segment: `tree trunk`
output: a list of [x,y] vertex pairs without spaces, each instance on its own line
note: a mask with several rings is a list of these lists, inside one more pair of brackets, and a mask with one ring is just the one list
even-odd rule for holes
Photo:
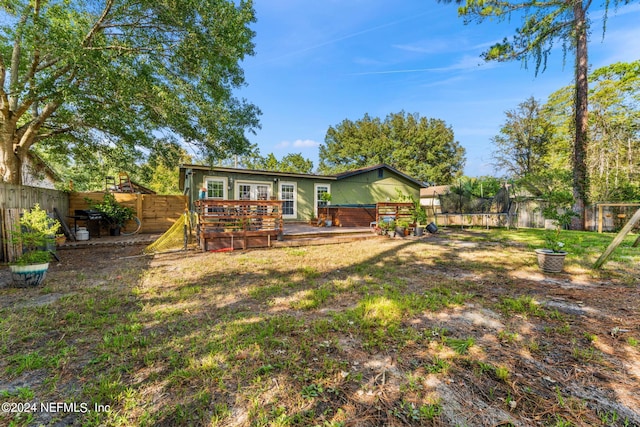
[[0,123],[0,178],[5,182],[12,184],[22,184],[22,166],[23,160],[20,156],[21,153],[17,153],[14,147],[15,135],[15,127],[10,123]]
[[572,229],[584,230],[586,218],[585,211],[587,199],[588,178],[586,160],[588,141],[588,64],[587,37],[587,25],[582,0],[574,0],[573,8],[575,21],[576,45],[575,110],[575,137],[573,153],[573,195],[575,200],[573,208],[577,215],[572,222]]

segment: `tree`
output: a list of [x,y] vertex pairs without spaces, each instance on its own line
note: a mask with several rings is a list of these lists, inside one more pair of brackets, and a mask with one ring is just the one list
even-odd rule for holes
[[[599,201],[627,201],[640,197],[640,187],[637,182],[640,175],[640,157],[637,153],[640,140],[640,60],[629,63],[617,63],[597,69],[589,75],[590,89],[589,128],[590,142],[587,154],[587,167],[590,178],[588,191],[589,199]],[[572,108],[572,88],[566,87],[551,94],[545,108],[553,114],[549,117],[556,123],[556,131],[560,140],[572,138],[572,130],[569,125]],[[560,145],[554,151],[560,152],[565,150]]]
[[500,134],[491,139],[496,149],[494,155],[496,171],[504,172],[504,176],[508,176],[512,178],[519,178],[540,172],[549,166],[545,160],[554,138],[554,126],[547,120],[542,111],[542,107],[536,99],[532,97],[519,104],[517,109],[506,112],[506,121],[500,130]]
[[278,172],[304,173],[307,174],[313,173],[313,162],[302,155],[302,153],[292,153],[286,154],[280,161],[272,152],[263,157],[256,145],[252,145],[252,149],[251,153],[233,159],[229,158],[225,163],[229,163],[232,167],[242,167],[248,169],[262,170]]
[[[507,61],[514,60],[522,60],[526,64],[530,58],[535,60],[536,73],[546,67],[546,61],[556,41],[561,40],[564,52],[572,50],[575,54],[575,93],[574,116],[575,135],[572,153],[574,210],[578,216],[572,225],[576,228],[584,229],[588,182],[588,176],[586,160],[588,143],[588,38],[589,22],[587,16],[592,0],[551,0],[546,2],[490,0],[455,0],[460,6],[457,12],[468,22],[474,20],[480,22],[488,18],[502,20],[511,19],[512,15],[522,16],[523,23],[511,40],[505,39],[489,48],[482,56],[487,60]],[[627,3],[631,0],[616,0],[605,2],[605,6]]]
[[118,151],[134,153],[136,158],[182,144],[192,144],[206,155],[218,157],[245,152],[249,145],[244,133],[258,127],[259,110],[254,106],[233,96],[233,90],[244,84],[244,76],[239,64],[245,56],[253,54],[251,23],[255,21],[251,0],[177,0],[173,1],[135,0],[88,2],[77,0],[10,0],[0,4],[0,175],[5,182],[20,183],[22,165],[31,148],[38,144],[43,151],[78,159],[98,154],[109,156]]
[[420,180],[428,182],[450,182],[461,175],[465,159],[465,151],[454,138],[453,130],[442,120],[422,118],[418,115],[402,112],[388,115],[384,121],[367,115],[355,122],[347,119],[335,126],[328,129],[324,144],[320,146],[320,172],[328,174],[384,163],[396,168]]
[[283,172],[287,172],[307,174],[311,174],[313,171],[313,162],[310,160],[303,157],[301,153],[291,153],[284,156],[280,161],[278,170]]

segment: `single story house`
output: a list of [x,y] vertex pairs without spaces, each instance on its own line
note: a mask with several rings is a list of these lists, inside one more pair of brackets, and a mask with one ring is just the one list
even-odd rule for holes
[[323,207],[322,193],[331,193],[331,206],[352,206],[375,205],[376,203],[396,200],[400,194],[419,198],[423,183],[386,164],[382,164],[358,169],[334,175],[319,175],[207,166],[187,164],[180,166],[179,175],[180,188],[188,198],[190,209],[194,210],[193,202],[201,198],[224,200],[283,200],[282,212],[284,221],[306,221],[319,216],[318,207]]

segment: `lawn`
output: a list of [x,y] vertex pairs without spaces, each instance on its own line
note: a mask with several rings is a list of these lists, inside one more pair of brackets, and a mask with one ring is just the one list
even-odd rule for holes
[[546,275],[537,269],[533,249],[542,245],[543,235],[540,230],[449,230],[419,239],[380,239],[333,245],[212,253],[191,252],[143,256],[137,246],[62,250],[60,263],[52,267],[44,287],[33,289],[0,288],[0,400],[4,403],[0,425],[76,425],[355,426],[449,425],[640,426],[640,248],[631,248],[635,236],[630,236],[599,272],[590,268],[614,236],[575,232],[564,233],[568,255],[564,273]]

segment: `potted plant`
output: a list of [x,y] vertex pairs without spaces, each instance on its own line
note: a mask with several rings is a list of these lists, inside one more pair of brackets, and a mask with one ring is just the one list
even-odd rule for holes
[[10,265],[10,269],[14,286],[19,287],[30,287],[40,285],[45,279],[51,257],[51,248],[55,248],[55,235],[60,226],[60,222],[48,216],[46,211],[40,208],[39,204],[35,204],[32,209],[24,212],[20,218],[18,227],[13,230],[12,241],[21,253]]
[[395,237],[396,233],[396,224],[395,220],[391,219],[387,221],[383,221],[381,226],[386,234],[390,237]]
[[132,208],[124,206],[117,202],[114,195],[108,192],[104,194],[102,202],[98,203],[90,199],[86,200],[90,203],[92,209],[94,209],[100,212],[103,218],[109,225],[110,231],[110,235],[115,236],[120,235],[120,230],[126,221],[134,219],[135,212]]
[[396,224],[396,228],[395,230],[397,235],[403,236],[407,236],[408,234],[409,225],[409,221],[405,220],[398,220]]
[[424,231],[424,226],[421,224],[426,224],[427,220],[427,215],[425,210],[420,204],[419,200],[414,200],[414,207],[412,213],[412,219],[415,225],[414,232],[415,236],[422,236]]
[[564,261],[567,253],[564,249],[564,242],[560,241],[561,231],[569,226],[571,219],[577,214],[570,209],[572,199],[571,196],[554,193],[549,198],[549,205],[543,209],[543,214],[544,218],[552,222],[554,229],[546,233],[545,238],[545,248],[536,249],[536,251],[539,268],[545,272],[557,273],[562,271],[564,266]]
[[332,198],[331,194],[327,192],[325,192],[321,194],[321,196],[320,200],[323,202],[326,209],[325,226],[330,227],[332,226],[332,221],[329,217],[329,204]]

